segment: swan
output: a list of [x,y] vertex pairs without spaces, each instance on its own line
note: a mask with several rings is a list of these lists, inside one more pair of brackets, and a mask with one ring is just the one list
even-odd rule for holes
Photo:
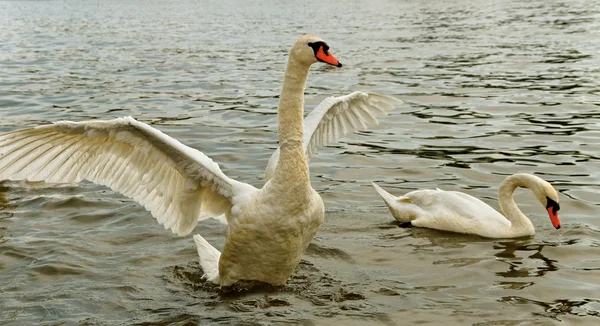
[[548,182],[534,175],[523,173],[519,173],[507,177],[500,185],[498,195],[499,205],[504,213],[504,216],[479,199],[461,192],[439,190],[418,190],[410,192],[403,196],[395,197],[374,183],[372,185],[385,202],[395,219],[408,226],[422,227],[461,233],[473,234],[489,238],[510,238],[535,235],[535,231],[532,223],[528,217],[524,215],[514,202],[513,194],[517,187],[522,187],[530,189],[541,204],[545,206],[552,224],[556,229],[560,229],[558,193]]
[[303,121],[304,91],[310,66],[319,61],[338,67],[342,66],[330,52],[327,43],[317,36],[303,36],[296,41],[289,54],[278,109],[278,132],[279,148],[272,167],[267,168],[268,180],[261,189],[230,178],[222,172],[218,164],[203,153],[185,145],[154,128],[130,117],[78,122],[66,121],[0,134],[0,180],[15,180],[42,181],[50,183],[70,183],[88,180],[108,187],[135,200],[145,207],[158,222],[177,235],[184,236],[192,232],[200,220],[223,215],[227,223],[225,246],[221,253],[198,234],[194,237],[204,278],[221,286],[229,286],[240,280],[253,280],[282,286],[291,275],[324,219],[324,204],[319,194],[310,185],[307,153],[314,153],[318,147],[333,141],[353,128],[372,125],[376,117],[385,115],[398,100],[380,95],[358,92],[345,97],[325,99],[326,104],[312,116],[319,121],[307,125],[312,132],[310,137],[305,137]]

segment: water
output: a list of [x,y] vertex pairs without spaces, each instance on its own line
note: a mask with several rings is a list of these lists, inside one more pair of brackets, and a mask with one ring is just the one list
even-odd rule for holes
[[[5,131],[66,119],[77,121],[131,115],[208,154],[230,177],[261,187],[267,159],[276,147],[276,106],[288,49],[301,33],[322,35],[344,67],[313,66],[306,90],[307,111],[328,96],[359,90],[395,95],[406,102],[372,131],[357,133],[320,152],[311,163],[311,181],[326,202],[326,221],[286,288],[261,288],[246,292],[223,291],[201,281],[192,237],[179,238],[164,230],[135,202],[94,184],[52,186],[41,184],[5,183],[1,189],[0,234],[0,324],[168,325],[211,324],[305,324],[392,325],[396,324],[509,325],[592,325],[600,318],[600,224],[597,213],[600,202],[600,145],[600,1],[353,1],[346,3],[314,1],[280,2],[256,1],[0,1],[0,130]],[[503,177],[518,172],[535,173],[552,183],[560,193],[562,230],[556,231],[531,193],[518,190],[516,200],[538,230],[534,237],[510,240],[492,240],[422,229],[400,229],[370,185],[373,180],[396,195],[420,188],[459,190],[475,195],[497,208],[496,190]],[[225,227],[209,220],[195,230],[221,249]]]

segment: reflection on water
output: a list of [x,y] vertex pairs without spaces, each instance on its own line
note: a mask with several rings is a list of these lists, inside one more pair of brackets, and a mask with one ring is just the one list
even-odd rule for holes
[[[496,273],[498,275],[507,278],[513,278],[535,276],[544,276],[546,273],[558,270],[555,264],[557,261],[546,257],[541,253],[546,244],[524,244],[516,241],[514,242],[499,242],[494,245],[494,249],[501,249],[502,251],[494,255],[499,258],[499,260],[506,263],[509,267],[509,271]],[[518,257],[515,253],[520,251],[525,252],[528,257]],[[526,265],[537,264],[536,260],[540,261],[541,266],[532,267],[528,267]]]
[[600,304],[600,300],[596,299],[573,300],[565,299],[557,299],[550,302],[545,302],[533,300],[515,296],[501,298],[500,301],[512,304],[533,304],[538,306],[543,309],[543,313],[537,312],[536,314],[559,321],[564,321],[563,315],[586,316],[591,316],[600,317],[600,314],[597,310]]
[[[77,121],[131,115],[208,154],[230,177],[261,187],[267,160],[277,146],[276,108],[288,47],[300,33],[321,34],[344,65],[342,69],[314,66],[305,91],[307,112],[328,96],[363,90],[395,95],[406,102],[373,130],[355,134],[322,151],[311,162],[311,181],[326,202],[326,221],[289,284],[282,288],[261,288],[229,294],[201,281],[193,241],[166,233],[140,205],[103,187],[87,183],[72,185],[5,183],[0,188],[0,324],[16,325],[29,324],[280,324],[438,324],[596,324],[600,315],[600,262],[597,249],[600,245],[599,207],[600,65],[600,6],[590,0],[561,1],[375,1],[343,5],[314,0],[273,4],[264,0],[208,2],[108,1],[97,3],[70,1],[0,1],[0,88],[1,132],[64,119]],[[535,173],[552,183],[560,193],[562,230],[555,231],[531,192],[518,190],[514,199],[536,226],[536,235],[527,239],[493,240],[432,230],[399,228],[369,183],[374,180],[397,195],[424,187],[464,191],[497,208],[497,187],[506,176],[518,172]],[[221,249],[225,227],[208,220],[196,230]]]
[[12,214],[10,211],[10,202],[8,199],[8,193],[9,189],[5,184],[4,182],[0,182],[0,211],[3,217],[7,218],[12,216]]

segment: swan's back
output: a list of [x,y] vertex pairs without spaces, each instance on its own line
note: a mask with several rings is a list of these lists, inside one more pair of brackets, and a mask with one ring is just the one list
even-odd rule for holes
[[424,213],[420,216],[416,217],[412,222],[413,226],[418,226],[464,233],[481,233],[480,231],[484,229],[494,229],[511,227],[511,223],[500,213],[482,201],[465,193],[453,191],[438,190],[419,190],[408,193],[404,197],[410,198],[413,203],[421,208]]

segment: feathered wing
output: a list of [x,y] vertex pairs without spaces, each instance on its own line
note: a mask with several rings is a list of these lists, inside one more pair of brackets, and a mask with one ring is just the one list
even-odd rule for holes
[[192,231],[198,220],[227,213],[231,207],[233,197],[236,193],[255,190],[252,186],[228,178],[212,160],[201,152],[186,146],[156,129],[129,117],[105,121],[72,122],[68,121],[0,134],[0,180],[16,180],[43,181],[51,183],[63,183],[78,182],[84,179],[103,185],[134,199],[142,205],[166,228],[179,235],[186,235]]
[[[393,97],[372,93],[358,92],[354,92],[345,96],[327,98],[308,114],[304,121],[304,132],[303,147],[308,159],[318,152],[320,148],[336,141],[347,134],[361,130],[365,130],[370,127],[379,125],[378,118],[385,116],[396,106],[404,102]],[[278,147],[269,160],[266,170],[266,180],[268,181],[273,174],[279,158],[279,149]]]
[[219,282],[219,271],[218,266],[220,258],[221,253],[203,238],[199,235],[194,235],[193,237],[197,247],[197,251],[200,258],[200,264],[204,273],[202,278],[206,278],[209,281],[218,284]]
[[[427,213],[427,217],[418,221],[413,221],[414,226],[422,226],[448,230],[453,231],[452,227],[457,227],[462,232],[467,231],[473,227],[489,227],[493,226],[500,227],[510,227],[512,223],[500,213],[479,199],[465,193],[453,191],[438,190],[419,190],[406,194],[411,200]],[[442,228],[438,227],[450,222],[453,226],[445,226]]]

